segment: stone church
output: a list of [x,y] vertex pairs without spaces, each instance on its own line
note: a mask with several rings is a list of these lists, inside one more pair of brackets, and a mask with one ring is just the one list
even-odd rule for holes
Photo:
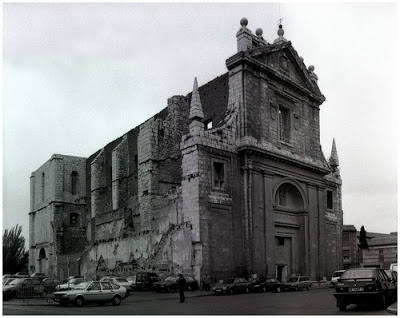
[[167,106],[154,116],[86,158],[55,154],[31,175],[29,258],[30,272],[42,272],[62,279],[70,275],[84,275],[88,278],[110,275],[128,276],[142,270],[166,274],[186,273],[194,275],[198,281],[206,273],[214,280],[236,276],[273,276],[284,281],[292,274],[302,274],[318,280],[343,267],[341,237],[343,222],[339,162],[334,140],[329,160],[325,158],[320,145],[320,107],[325,99],[318,87],[318,78],[312,65],[307,68],[290,41],[285,40],[283,26],[279,26],[277,38],[271,43],[264,39],[262,29],[252,32],[247,26],[247,19],[243,18],[237,35],[237,52],[226,60],[227,72],[199,87],[195,78],[191,94],[169,97]]

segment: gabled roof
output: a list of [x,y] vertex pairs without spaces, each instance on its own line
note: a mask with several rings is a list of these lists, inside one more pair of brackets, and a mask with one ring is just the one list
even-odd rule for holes
[[248,53],[251,56],[255,58],[265,55],[273,54],[279,52],[283,52],[289,58],[291,62],[298,72],[298,74],[303,77],[303,81],[302,85],[309,90],[315,94],[319,96],[324,97],[323,96],[316,82],[310,74],[311,73],[306,67],[302,59],[292,45],[293,44],[289,41],[285,42],[280,42],[275,44],[271,44],[266,46],[262,46],[249,50]]

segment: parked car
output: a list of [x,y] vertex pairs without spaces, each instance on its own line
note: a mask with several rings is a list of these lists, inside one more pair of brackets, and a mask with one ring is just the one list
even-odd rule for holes
[[297,290],[295,291],[302,290],[309,290],[311,287],[312,283],[309,277],[307,276],[303,276],[297,275],[299,276],[294,276],[290,277],[288,281],[283,285],[283,289],[286,290]]
[[336,270],[338,271],[334,271],[331,278],[330,285],[331,287],[335,287],[336,284],[338,280],[345,271],[346,270]]
[[384,309],[390,301],[394,301],[397,297],[397,290],[395,285],[382,269],[374,268],[356,268],[352,269],[346,270],[336,284],[336,291],[334,295],[337,301],[337,305],[340,311],[345,311],[348,304],[371,304],[375,303]]
[[84,278],[73,278],[69,280],[56,286],[55,290],[59,291],[64,290],[74,289],[76,286],[86,281]]
[[[158,292],[173,292],[177,291],[178,287],[177,281],[179,277],[177,276],[168,276],[162,281],[158,281],[153,284],[154,289]],[[186,281],[186,290],[190,291],[199,289],[199,286],[197,282],[192,276],[184,275],[184,277]]]
[[249,293],[251,289],[251,283],[249,283],[246,279],[242,278],[228,278],[230,279],[220,280],[221,281],[212,288],[212,290],[215,294],[231,294],[243,292]]
[[[48,276],[42,273],[36,273],[36,272],[32,274],[31,275],[30,277],[32,278],[36,278],[42,280],[46,278],[48,278]],[[30,276],[26,276],[28,277]]]
[[397,272],[397,263],[392,263],[390,266],[390,270]]
[[27,273],[23,272],[17,272],[15,275],[15,277],[20,278],[26,278],[30,277]]
[[57,287],[60,283],[58,279],[52,278],[46,278],[42,280],[42,283],[44,287],[45,292],[47,293],[51,293],[55,291],[56,285]]
[[251,291],[258,292],[277,291],[277,289],[281,287],[283,285],[281,282],[274,278],[268,278],[266,279],[262,278],[260,279],[256,279],[251,281],[250,283],[250,287]]
[[149,272],[139,272],[135,277],[134,289],[137,290],[149,290],[154,289],[154,283],[159,282],[160,278],[157,273]]
[[107,302],[110,302],[114,305],[120,305],[121,301],[126,295],[126,288],[116,284],[108,282],[90,281],[92,282],[85,282],[80,284],[74,289],[63,291],[54,292],[50,299],[63,305],[68,305],[69,303],[73,303],[77,306],[81,306],[87,303],[92,302],[96,302],[100,304]]
[[3,286],[5,286],[9,284],[9,283],[15,279],[17,278],[5,278],[7,279],[3,279]]
[[385,270],[385,272],[391,281],[395,284],[395,285],[397,289],[397,272],[392,270]]
[[31,278],[15,278],[8,284],[3,287],[3,299],[6,300],[11,298],[24,297],[42,295],[44,294],[44,287],[39,279]]
[[111,282],[115,284],[117,284],[126,288],[127,290],[127,294],[129,295],[132,290],[133,292],[133,286],[126,278],[118,277],[102,277],[104,278],[100,279],[100,282],[106,281],[107,282]]
[[132,275],[134,276],[127,276],[126,279],[130,282],[134,284],[136,283],[136,275]]

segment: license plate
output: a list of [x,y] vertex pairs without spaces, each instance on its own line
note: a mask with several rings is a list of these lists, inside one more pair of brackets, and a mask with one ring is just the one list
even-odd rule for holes
[[365,289],[362,287],[352,287],[354,288],[350,288],[351,293],[352,292],[357,292],[362,291]]

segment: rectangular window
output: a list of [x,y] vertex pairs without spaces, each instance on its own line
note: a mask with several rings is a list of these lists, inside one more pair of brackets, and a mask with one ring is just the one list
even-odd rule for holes
[[289,109],[279,105],[278,115],[279,119],[279,139],[284,142],[290,143],[291,125],[290,115],[290,111]]
[[327,209],[333,209],[333,192],[328,190],[327,193]]
[[383,249],[379,249],[379,262],[382,263],[384,262],[384,256]]
[[225,178],[224,163],[216,161],[214,161],[213,164],[213,184],[214,188],[218,188],[219,189],[224,188],[225,184]]
[[343,232],[343,240],[344,242],[348,242],[350,238],[350,236],[349,232]]
[[278,241],[278,245],[283,246],[285,241],[284,238],[285,237],[277,237]]

